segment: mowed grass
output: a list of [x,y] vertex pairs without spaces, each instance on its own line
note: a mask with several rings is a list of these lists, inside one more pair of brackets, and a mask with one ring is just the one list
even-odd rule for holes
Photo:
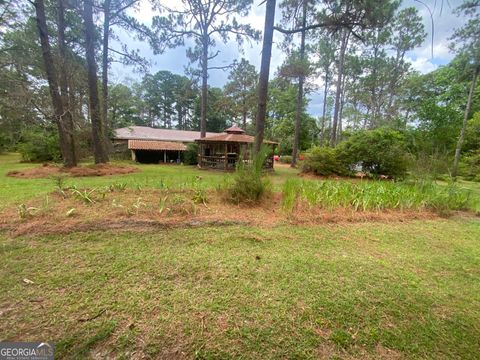
[[[378,358],[477,359],[480,349],[480,223],[477,219],[452,219],[388,224],[357,224],[308,227],[282,226],[271,229],[244,227],[211,227],[142,233],[112,232],[76,233],[64,236],[10,238],[0,233],[1,271],[0,281],[1,340],[54,340],[59,358],[109,357],[259,359],[310,358]],[[23,279],[31,280],[34,284],[26,284]]]
[[[280,225],[272,228],[235,226],[184,228],[143,232],[113,231],[71,233],[67,235],[12,237],[6,232],[0,232],[0,340],[23,341],[55,341],[58,358],[204,358],[208,359],[363,358],[382,358],[477,359],[480,351],[480,222],[477,217],[391,223],[324,224],[316,226]],[[203,171],[187,166],[139,165],[140,172],[127,175],[68,179],[66,185],[81,188],[96,188],[122,182],[131,188],[191,188],[197,177],[201,176],[200,186],[212,189],[223,186],[230,174]],[[53,191],[56,184],[50,179],[18,179],[5,176],[6,172],[39,165],[20,164],[18,154],[0,155],[0,208],[14,206]],[[322,205],[329,197],[318,197],[319,186],[332,190],[352,188],[353,183],[333,180],[322,181],[307,179],[301,181],[303,188],[316,191],[302,191],[305,199]],[[297,182],[297,170],[279,166],[271,176],[274,192]],[[365,183],[369,190],[360,192],[363,201],[385,183]],[[389,183],[387,191],[400,191],[390,203],[404,198],[401,188]],[[461,182],[460,186],[477,192],[477,184]],[[346,199],[342,206],[351,206]]]
[[[221,172],[200,170],[195,166],[173,165],[139,164],[129,161],[112,161],[113,164],[136,166],[141,171],[129,174],[97,177],[67,177],[66,186],[75,186],[79,188],[98,188],[117,183],[125,183],[127,187],[135,189],[142,188],[164,189],[165,188],[176,189],[191,188],[195,184],[206,189],[213,189],[224,186],[232,174]],[[0,210],[7,206],[16,205],[31,198],[45,195],[55,190],[55,182],[51,179],[46,178],[28,179],[21,179],[7,176],[8,171],[19,170],[41,166],[41,164],[21,163],[19,154],[11,153],[7,154],[0,154]],[[283,166],[276,169],[275,173],[269,175],[276,191],[280,191],[282,185],[286,180],[297,176],[298,170]],[[195,180],[201,178],[200,183]],[[80,165],[87,165],[86,162]]]
[[[129,165],[136,165],[141,171],[129,174],[97,177],[68,177],[66,183],[69,187],[74,185],[80,188],[93,188],[105,186],[115,183],[124,183],[130,188],[173,188],[177,189],[186,188],[191,188],[197,177],[202,177],[201,185],[207,188],[214,188],[220,186],[225,182],[229,175],[219,172],[202,171],[194,166],[173,165],[137,164],[130,161],[113,161],[112,164]],[[21,202],[34,197],[47,194],[55,190],[55,182],[51,179],[46,178],[34,179],[22,179],[5,176],[10,171],[42,166],[39,164],[19,163],[20,158],[18,154],[2,154],[0,158],[0,208]]]

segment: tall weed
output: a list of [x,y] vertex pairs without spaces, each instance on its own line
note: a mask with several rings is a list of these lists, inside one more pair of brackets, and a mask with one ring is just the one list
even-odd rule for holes
[[269,149],[267,147],[263,147],[258,153],[254,155],[252,160],[249,162],[238,161],[236,171],[233,177],[233,181],[227,188],[227,196],[229,201],[236,203],[256,203],[260,201],[262,197],[271,191],[271,183],[269,179],[264,176],[264,171],[263,167],[266,159],[269,153]]

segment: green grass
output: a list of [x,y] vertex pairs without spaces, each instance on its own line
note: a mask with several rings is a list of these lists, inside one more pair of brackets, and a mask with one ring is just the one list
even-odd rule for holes
[[[138,165],[140,172],[123,175],[96,177],[68,177],[66,181],[67,186],[75,185],[79,188],[92,188],[106,186],[116,183],[126,183],[128,188],[172,188],[176,189],[187,188],[191,188],[193,183],[196,183],[196,177],[202,177],[201,186],[208,188],[215,188],[224,184],[229,175],[219,172],[201,171],[194,166],[170,165],[166,166],[158,165],[139,165],[129,161],[115,161],[114,164],[127,165]],[[15,204],[33,197],[46,194],[53,191],[55,187],[54,181],[50,179],[21,179],[5,176],[9,171],[18,170],[41,166],[38,164],[27,164],[18,162],[20,158],[18,154],[4,154],[0,156],[0,209],[5,206]]]
[[[179,358],[229,359],[341,358],[476,359],[480,348],[480,222],[477,218],[452,218],[441,220],[311,226],[280,225],[273,228],[230,226],[187,228],[146,232],[89,231],[62,235],[14,237],[0,231],[0,340],[35,341],[55,341],[58,358]],[[285,207],[299,196],[312,204],[327,208],[357,204],[361,208],[381,210],[387,207],[403,207],[425,201],[411,185],[380,182],[354,183],[342,181],[297,180],[297,170],[280,166],[270,178],[276,191],[285,190]],[[189,188],[197,183],[198,203],[203,201],[204,189],[222,186],[231,175],[198,170],[194,167],[179,166],[140,165],[141,172],[118,176],[67,179],[67,185],[76,185],[80,189],[122,184],[135,188]],[[18,154],[0,155],[0,209],[51,192],[56,184],[50,179],[18,179],[4,176],[9,171],[38,165],[18,163]],[[452,196],[452,203],[463,203],[464,191],[445,187],[424,188],[430,199]],[[460,188],[471,188],[473,200],[480,189],[476,183],[460,182]],[[202,176],[201,185],[194,179]]]
[[[382,349],[387,349],[402,358],[477,358],[480,346],[480,223],[476,220],[458,219],[388,224],[362,224],[307,227],[283,226],[271,229],[241,227],[181,229],[148,233],[78,233],[62,236],[9,238],[6,234],[0,235],[1,256],[0,305],[3,314],[0,324],[0,338],[7,340],[52,340],[56,342],[59,358],[82,358],[96,354],[102,357],[130,357],[133,352],[154,358],[184,355],[189,358],[263,358],[380,357]],[[100,313],[99,317],[91,321],[79,322]],[[23,284],[23,278],[31,279],[35,284]]]

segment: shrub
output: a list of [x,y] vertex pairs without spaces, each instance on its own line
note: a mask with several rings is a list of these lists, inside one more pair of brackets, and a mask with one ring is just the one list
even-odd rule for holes
[[349,172],[348,166],[340,159],[338,155],[338,151],[334,148],[322,147],[314,147],[308,151],[305,156],[305,159],[302,166],[302,171],[307,172],[312,172],[318,175],[326,176],[333,175],[347,175]]
[[198,154],[198,144],[194,143],[190,143],[187,145],[187,149],[183,154],[183,160],[186,165],[196,165],[198,162],[197,158]]
[[290,164],[292,161],[292,156],[290,155],[283,155],[279,157],[279,161],[282,163]]
[[265,146],[259,153],[255,155],[251,163],[246,163],[240,160],[237,164],[237,168],[233,178],[233,182],[227,189],[228,199],[235,203],[257,203],[270,189],[270,181],[263,176],[263,167],[269,151]]
[[480,181],[480,149],[469,153],[464,156],[460,165],[460,173],[465,179],[473,181]]
[[23,132],[21,141],[18,146],[18,149],[24,161],[34,162],[57,161],[61,159],[61,155],[59,146],[58,135],[50,133],[46,131],[40,131],[31,130]]
[[374,176],[384,175],[394,178],[401,178],[406,176],[408,160],[406,155],[407,151],[403,135],[397,131],[389,129],[380,128],[375,130],[361,131],[354,134],[347,140],[339,144],[337,150],[338,152],[337,157],[348,164],[351,169],[357,164],[361,165],[363,171]]
[[449,175],[450,171],[449,167],[454,162],[450,159],[452,158],[446,154],[426,154],[422,152],[415,155],[410,155],[409,164],[409,169],[412,177],[419,179],[430,179],[443,180],[448,181],[450,177]]

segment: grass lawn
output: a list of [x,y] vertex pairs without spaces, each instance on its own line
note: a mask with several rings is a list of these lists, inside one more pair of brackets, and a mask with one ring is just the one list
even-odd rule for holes
[[[302,225],[281,224],[274,226],[219,225],[137,231],[85,231],[66,234],[14,236],[9,232],[0,230],[0,341],[54,341],[58,358],[144,358],[269,359],[302,358],[349,359],[353,358],[382,359],[477,359],[480,352],[480,222],[478,217],[456,216],[448,219]],[[202,176],[204,186],[213,188],[222,184],[228,175],[197,170],[193,167],[141,165],[142,172],[120,176],[68,179],[73,184],[88,187],[102,186],[116,181],[147,187],[188,187],[196,176]],[[23,201],[53,191],[54,185],[50,179],[17,179],[4,176],[7,171],[33,166],[19,163],[16,155],[1,155],[0,160],[0,207],[9,208]],[[288,179],[296,177],[296,171],[280,167],[271,180],[277,189]]]
[[[202,171],[193,166],[168,165],[170,166],[148,165],[140,165],[141,171],[134,173],[116,176],[90,177],[81,177],[69,178],[67,181],[69,185],[75,185],[81,188],[91,188],[103,186],[118,182],[126,183],[130,187],[160,188],[166,186],[170,188],[176,188],[189,187],[198,175],[205,179],[204,184],[213,188],[220,185],[224,182],[225,175],[220,172],[214,172]],[[50,179],[21,179],[5,176],[10,170],[17,170],[39,166],[39,164],[31,164],[19,163],[19,154],[5,154],[0,156],[0,209],[4,206],[21,202],[35,196],[43,195],[53,191],[55,187],[54,181]],[[133,165],[134,163],[130,161],[117,161],[113,163]]]

